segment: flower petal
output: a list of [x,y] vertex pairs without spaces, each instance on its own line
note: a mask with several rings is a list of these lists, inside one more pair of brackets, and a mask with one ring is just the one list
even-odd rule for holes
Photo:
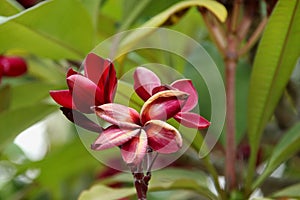
[[187,112],[193,109],[198,103],[198,95],[196,90],[191,80],[187,79],[181,79],[172,83],[171,86],[181,91],[185,92],[189,94],[189,97],[182,109],[182,112]]
[[174,120],[175,119],[180,123],[185,126],[191,128],[204,129],[209,127],[210,126],[210,122],[203,117],[195,113],[187,112],[179,112],[178,114],[174,116]]
[[157,93],[148,99],[144,104],[141,110],[141,121],[144,125],[147,121],[156,119],[159,120],[166,120],[172,117],[179,112],[184,104],[188,97],[188,94],[180,91],[174,90],[166,90],[168,91],[164,91]]
[[160,120],[152,120],[147,122],[144,128],[147,134],[149,146],[154,150],[160,153],[166,153],[164,154],[173,153],[179,150],[182,146],[182,138],[180,134],[177,129],[167,123]]
[[111,64],[109,70],[109,74],[106,78],[104,86],[105,91],[104,98],[105,96],[105,101],[106,103],[110,103],[113,102],[114,97],[116,92],[117,87],[117,83],[116,72],[114,67],[113,64]]
[[95,112],[97,116],[110,123],[124,128],[139,128],[140,121],[139,118],[139,113],[135,110],[129,107],[118,104],[112,103],[108,103],[110,104],[105,104],[100,106],[94,107]]
[[140,130],[140,129],[129,130],[123,129],[121,129],[117,126],[113,125],[103,131],[92,145],[91,148],[94,150],[102,150],[114,147],[119,146],[125,143],[131,139],[138,134],[139,134]]
[[156,74],[149,70],[143,67],[137,67],[134,73],[134,88],[139,97],[143,99],[145,101],[152,96],[152,90],[156,87],[160,86],[161,84],[160,80],[156,75]]
[[86,117],[86,116],[79,112],[75,110],[70,109],[65,107],[61,107],[60,109],[67,118],[68,119],[72,122],[81,127],[88,130],[99,133],[102,132],[102,127],[97,124]]
[[81,75],[72,75],[67,78],[67,82],[71,92],[72,93],[73,101],[78,109],[82,112],[87,113],[92,113],[91,107],[103,104],[104,102],[101,101],[102,98],[98,96],[100,96],[101,92],[97,85],[87,78]]
[[69,76],[78,74],[80,74],[71,68],[69,68],[66,75],[66,78],[70,77]]
[[64,107],[71,109],[75,109],[75,106],[72,100],[72,96],[69,90],[52,90],[48,92],[51,94],[50,95],[54,100],[57,103]]
[[111,103],[114,97],[117,83],[116,72],[113,64],[110,60],[106,59],[104,59],[101,57],[93,53],[89,53],[87,57],[84,62],[84,66],[85,76],[95,83],[101,90],[101,94],[99,94],[100,99],[99,100],[104,103]]
[[152,92],[152,96],[153,95],[159,92],[169,90],[175,90],[173,89],[177,90],[176,89],[168,85],[163,85],[153,88]]
[[147,140],[147,136],[144,130],[141,129],[139,136],[134,137],[123,145],[121,147],[121,153],[124,161],[129,164],[139,164],[143,159],[146,153],[147,149],[147,144],[148,144]]

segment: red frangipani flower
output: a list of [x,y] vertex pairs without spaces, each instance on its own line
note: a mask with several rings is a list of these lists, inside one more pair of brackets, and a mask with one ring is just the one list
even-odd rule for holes
[[119,146],[121,150],[122,157],[125,162],[129,164],[139,164],[147,152],[147,148],[153,150],[159,153],[173,153],[179,150],[182,145],[182,139],[180,134],[177,129],[165,122],[165,121],[178,113],[186,102],[189,94],[176,90],[169,90],[165,91],[162,91],[155,94],[146,101],[141,109],[140,114],[135,109],[118,104],[111,103],[95,107],[95,112],[97,116],[112,124],[101,133],[92,146],[92,149],[97,150],[101,150]]
[[198,101],[198,95],[196,90],[191,80],[187,79],[181,79],[174,82],[170,85],[162,85],[160,80],[155,73],[143,67],[138,67],[134,73],[134,88],[139,97],[145,101],[158,92],[166,90],[178,90],[189,94],[189,97],[185,104],[180,111],[173,118],[186,127],[201,129],[207,128],[210,124],[210,122],[201,116],[195,113],[189,112],[197,105]]
[[56,102],[62,106],[61,110],[70,121],[74,122],[74,114],[78,120],[77,119],[75,123],[82,127],[90,130],[95,131],[99,128],[101,131],[101,127],[97,125],[87,118],[81,113],[92,113],[91,107],[98,106],[103,104],[112,102],[116,91],[117,83],[116,72],[112,62],[104,59],[96,55],[97,54],[89,53],[84,62],[84,75],[77,72],[70,68],[67,73],[66,79],[69,90],[62,90],[50,91],[50,95]]

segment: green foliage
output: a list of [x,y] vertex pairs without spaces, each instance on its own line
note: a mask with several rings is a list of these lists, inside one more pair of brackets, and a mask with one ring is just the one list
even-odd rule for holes
[[[260,139],[267,122],[269,121],[280,98],[283,92],[298,58],[300,54],[300,43],[297,35],[300,31],[300,27],[295,24],[300,24],[300,3],[298,0],[290,1],[286,1],[279,1],[272,15],[259,45],[256,55],[250,82],[250,88],[248,100],[248,135],[252,151],[252,157],[249,170],[253,171],[256,158],[256,153],[260,143]],[[253,174],[251,171],[248,175],[249,179]]]
[[[48,1],[40,4],[29,10],[8,18],[3,17],[0,21],[0,44],[1,42],[0,52],[4,52],[12,49],[16,49],[31,53],[43,57],[48,57],[54,59],[70,58],[74,59],[83,58],[93,46],[95,41],[92,23],[91,19],[87,11],[79,1],[75,0],[65,0],[63,1]],[[66,8],[68,8],[68,12],[66,12]]]
[[[0,89],[0,142],[1,153],[0,171],[9,170],[2,163],[8,163],[18,172],[7,182],[0,181],[0,198],[13,199],[78,199],[84,200],[97,199],[106,199],[135,198],[136,192],[132,183],[132,174],[122,173],[98,180],[97,176],[107,169],[90,155],[92,151],[88,146],[98,135],[85,131],[80,139],[73,137],[75,130],[57,126],[54,130],[46,130],[51,137],[45,139],[49,142],[49,150],[45,158],[34,163],[28,159],[17,164],[13,162],[27,155],[12,142],[19,133],[58,110],[58,106],[49,103],[49,90],[66,89],[65,71],[69,67],[78,67],[83,58],[100,42],[117,33],[131,28],[166,27],[192,37],[195,41],[200,42],[215,62],[225,81],[225,60],[208,36],[211,30],[222,28],[227,32],[233,10],[230,6],[211,0],[170,0],[166,1],[134,0],[127,1],[109,0],[46,0],[29,9],[23,9],[15,0],[0,0],[0,54],[24,56],[28,65],[28,74],[20,78],[2,77]],[[205,131],[194,136],[188,129],[182,129],[184,140],[190,143],[194,151],[186,151],[183,156],[187,158],[187,164],[192,163],[198,169],[186,167],[165,169],[153,172],[149,187],[149,200],[182,198],[198,199],[243,199],[262,184],[278,166],[294,156],[300,149],[300,122],[287,130],[277,143],[270,147],[271,154],[266,157],[266,166],[261,175],[253,181],[256,157],[264,130],[272,116],[290,78],[296,62],[300,55],[300,0],[279,0],[269,20],[256,52],[253,68],[251,68],[250,52],[237,63],[235,90],[236,110],[236,144],[247,141],[244,135],[247,131],[252,152],[248,172],[242,167],[248,162],[239,160],[236,164],[241,177],[246,174],[246,183],[238,182],[238,186],[243,186],[245,190],[224,191],[218,187],[218,172],[224,171],[223,151],[227,148],[224,144],[226,135],[222,134],[219,140],[222,145],[217,144],[214,156],[199,160],[195,153],[200,151],[205,135]],[[210,119],[212,102],[204,81],[182,57],[175,55],[169,55],[161,50],[142,49],[119,57],[114,62],[119,78],[127,72],[142,63],[158,63],[167,65],[192,80],[198,92],[201,115]],[[132,77],[118,81],[115,103],[125,104],[139,111],[144,102],[137,96],[132,86]],[[119,52],[124,52],[140,41],[148,37],[155,29],[146,29],[142,31],[137,30],[115,42]],[[272,198],[300,198],[299,194],[300,184],[295,184],[271,195]],[[185,41],[173,41],[188,58],[199,60],[199,55],[195,53]],[[26,174],[29,169],[38,169],[41,174],[24,183],[18,179]],[[220,27],[214,26],[208,28],[206,20],[200,14],[205,11],[209,13],[214,25],[219,23]],[[49,139],[56,134],[67,137],[67,141],[57,144]],[[299,104],[290,93],[293,103],[295,114],[299,113]],[[101,158],[105,160],[114,159],[114,155],[105,152]],[[112,188],[107,185],[121,183],[126,188]],[[161,81],[168,84],[174,76],[168,76]],[[174,126],[179,126],[175,119],[167,121]],[[218,194],[213,193],[210,185],[214,185]],[[260,4],[262,11],[269,1]],[[200,61],[205,65],[205,60],[200,57]],[[53,133],[61,128],[63,132]],[[205,174],[202,167],[206,168]]]
[[289,159],[290,158],[299,151],[300,141],[300,123],[298,123],[286,133],[280,141],[273,150],[273,151],[267,163],[267,165],[263,172],[259,177],[254,183],[253,185],[253,189],[259,186],[262,182],[266,178],[282,163]]

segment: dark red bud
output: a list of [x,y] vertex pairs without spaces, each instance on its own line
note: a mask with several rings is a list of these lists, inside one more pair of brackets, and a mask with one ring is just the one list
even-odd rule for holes
[[23,75],[27,70],[27,65],[24,59],[20,57],[10,56],[12,57],[0,56],[0,68],[2,68],[3,72],[3,76],[9,76],[13,77]]
[[28,8],[33,6],[40,2],[40,0],[17,0],[19,4],[20,3],[24,8]]

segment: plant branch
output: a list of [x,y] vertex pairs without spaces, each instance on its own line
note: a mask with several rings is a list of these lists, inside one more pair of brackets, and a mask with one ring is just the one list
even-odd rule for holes
[[212,39],[215,43],[220,52],[223,56],[225,55],[226,39],[225,35],[224,30],[221,26],[219,21],[215,20],[213,21],[211,18],[215,16],[210,15],[209,11],[203,8],[200,8],[199,10],[202,15],[204,21]]
[[230,20],[230,27],[229,25],[230,30],[228,30],[232,33],[236,33],[238,24],[238,20],[240,12],[240,8],[241,6],[242,0],[235,0],[234,3],[233,7],[232,18]]
[[249,39],[245,45],[239,50],[238,55],[241,56],[248,52],[258,40],[262,34],[265,27],[267,23],[268,19],[267,17],[264,17],[258,26]]
[[227,108],[226,117],[226,147],[225,152],[226,150],[225,165],[225,172],[226,186],[230,191],[236,187],[236,171],[235,167],[236,159],[236,155],[235,132],[235,75],[238,56],[237,58],[237,44],[236,46],[237,41],[235,35],[228,35],[228,44],[226,58],[225,62],[226,84],[226,104]]

